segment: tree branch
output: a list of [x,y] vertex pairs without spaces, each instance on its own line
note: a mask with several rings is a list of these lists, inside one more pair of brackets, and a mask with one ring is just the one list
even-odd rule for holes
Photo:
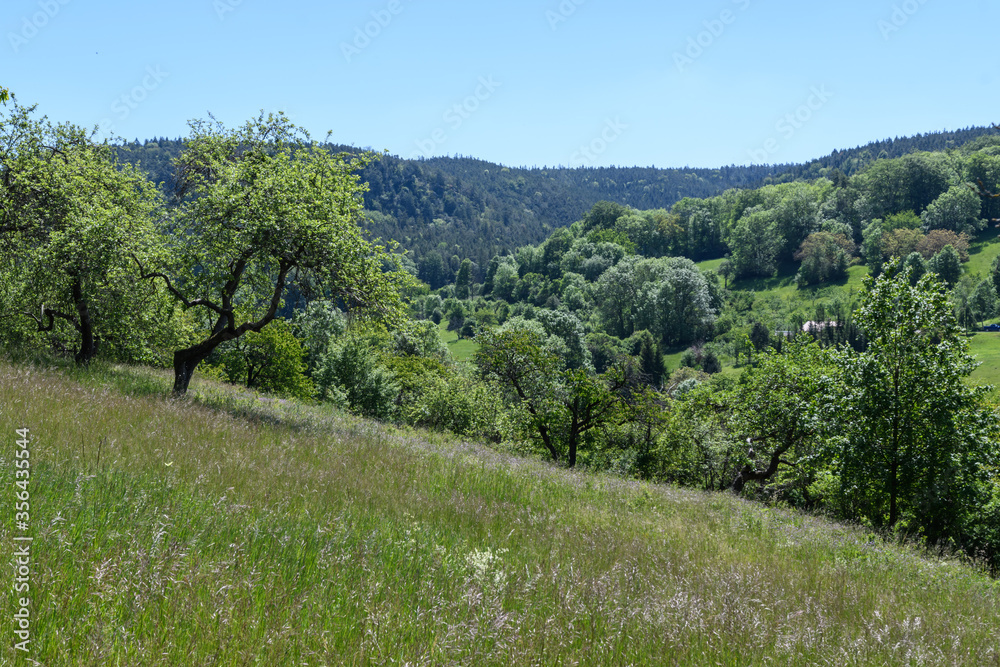
[[202,299],[188,300],[172,283],[170,279],[166,274],[159,272],[147,272],[138,258],[134,253],[130,253],[130,255],[137,265],[139,269],[141,280],[159,278],[163,280],[169,292],[174,295],[177,300],[181,302],[185,309],[196,307],[206,307],[222,316],[226,315],[224,309],[208,299]]
[[272,295],[271,302],[267,311],[261,319],[256,322],[249,322],[242,325],[236,330],[237,337],[248,331],[253,331],[258,332],[265,326],[275,318],[281,301],[288,272],[294,267],[291,262],[284,260],[279,264],[279,272]]
[[[54,319],[57,317],[70,323],[75,329],[79,330],[80,326],[78,321],[75,316],[61,311],[45,309],[44,304],[41,309],[41,314],[37,317],[34,313],[28,312],[23,313],[27,316],[32,318],[36,322],[38,332],[47,332],[54,330]],[[44,324],[44,318],[48,318],[48,323]]]

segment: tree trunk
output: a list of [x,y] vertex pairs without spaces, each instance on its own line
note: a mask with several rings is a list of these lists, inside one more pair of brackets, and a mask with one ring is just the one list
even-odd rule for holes
[[772,454],[768,467],[762,470],[756,469],[749,464],[746,464],[730,485],[730,489],[737,494],[741,493],[747,481],[763,481],[768,479],[776,473],[783,462],[781,458],[793,445],[795,441],[788,441],[778,448]]
[[188,388],[194,372],[196,368],[208,355],[208,353],[201,355],[191,353],[191,348],[184,350],[179,350],[174,353],[174,363],[175,379],[173,390],[174,394],[186,394]]
[[894,458],[891,467],[890,473],[891,477],[890,482],[890,506],[889,527],[893,528],[898,519],[898,469],[899,465],[898,458]]
[[218,345],[234,337],[227,332],[222,324],[224,320],[220,319],[216,326],[217,333],[204,341],[188,348],[175,351],[174,356],[174,362],[175,380],[173,390],[174,394],[185,394],[189,385],[196,367],[209,356]]
[[82,293],[82,286],[78,277],[74,282],[72,290],[74,302],[78,315],[77,327],[81,337],[81,348],[75,355],[75,362],[86,366],[97,354],[97,343],[88,304]]

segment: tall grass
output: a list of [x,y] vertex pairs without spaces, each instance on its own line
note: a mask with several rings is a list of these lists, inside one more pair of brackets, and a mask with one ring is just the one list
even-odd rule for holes
[[[105,369],[84,377],[73,371],[0,363],[0,462],[5,488],[12,489],[15,428],[31,428],[33,566],[31,658],[46,665],[523,664],[747,665],[1000,664],[1000,586],[968,564],[888,543],[857,529],[717,495],[629,482],[502,455],[473,443],[378,425],[315,406],[274,402],[206,382],[193,385],[193,399],[170,399],[160,387],[170,378],[137,369]],[[0,555],[10,563],[14,532],[12,491],[0,508]],[[8,663],[25,662],[8,635],[0,659]],[[13,614],[15,594],[4,584],[0,603]]]

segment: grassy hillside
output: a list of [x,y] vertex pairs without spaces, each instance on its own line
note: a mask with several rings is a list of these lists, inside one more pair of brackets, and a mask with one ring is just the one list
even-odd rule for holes
[[[97,369],[91,374],[0,363],[0,427],[8,503],[0,518],[0,557],[11,563],[15,531],[12,503],[16,428],[31,429],[31,658],[42,664],[122,665],[367,664],[608,664],[745,665],[996,664],[1000,654],[998,584],[969,566],[884,542],[864,531],[716,495],[620,481],[502,455],[477,445],[365,422],[327,409],[269,400],[196,379],[190,399],[165,398],[170,378],[152,371]],[[5,664],[19,660],[9,636],[0,653]],[[9,614],[16,606],[9,584],[0,596]]]
[[[858,265],[850,268],[848,279],[839,283],[800,289],[794,284],[795,268],[787,267],[775,277],[741,280],[729,285],[732,290],[750,290],[756,292],[759,299],[776,298],[786,303],[803,305],[819,300],[834,298],[838,296],[850,298],[861,290],[864,278],[869,272],[866,266]],[[1000,333],[977,332],[969,337],[970,351],[982,364],[971,376],[975,382],[995,385],[998,389],[996,394],[1000,397]],[[988,277],[993,262],[1000,254],[1000,228],[992,228],[981,233],[971,245],[968,262],[963,265],[964,273],[973,277],[976,282]],[[702,261],[697,265],[702,271],[717,270],[723,259]],[[667,368],[676,368],[683,351],[678,351],[667,357]]]
[[981,365],[972,373],[971,378],[977,382],[985,384],[990,384],[1000,389],[1000,333],[990,332],[977,332],[969,338],[969,349]]
[[438,331],[442,339],[448,347],[450,353],[453,359],[457,361],[470,361],[478,348],[477,344],[471,339],[459,337],[458,332],[448,330],[448,321],[442,321],[439,325]]
[[970,245],[969,260],[964,266],[965,272],[970,275],[975,275],[985,278],[989,273],[993,261],[1000,253],[1000,228],[991,228],[981,233],[975,241]]

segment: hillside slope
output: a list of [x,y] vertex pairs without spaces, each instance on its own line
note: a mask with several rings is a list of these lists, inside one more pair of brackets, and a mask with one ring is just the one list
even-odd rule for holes
[[[696,493],[568,471],[438,436],[394,429],[309,406],[266,400],[204,381],[193,384],[194,399],[167,399],[168,376],[135,369],[56,370],[0,363],[0,430],[8,435],[0,467],[13,480],[15,429],[30,429],[31,658],[45,664],[413,664],[993,664],[1000,654],[998,584],[968,566],[888,544],[863,531],[718,495]],[[2,517],[2,557],[10,563],[16,530],[11,506]],[[20,659],[8,640],[0,651],[5,663]],[[10,585],[0,597],[8,610],[17,608]]]

